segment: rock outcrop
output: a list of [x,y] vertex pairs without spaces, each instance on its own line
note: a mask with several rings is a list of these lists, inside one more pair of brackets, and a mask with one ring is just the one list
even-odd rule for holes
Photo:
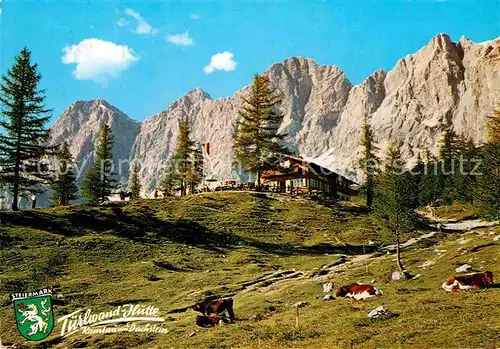
[[101,99],[87,101],[77,101],[65,110],[51,128],[52,144],[60,144],[67,141],[76,164],[76,171],[79,181],[83,180],[85,172],[93,165],[94,161],[96,145],[98,144],[100,129],[103,124],[107,124],[111,129],[114,141],[113,156],[115,166],[114,170],[119,176],[124,178],[128,177],[128,162],[130,155],[132,146],[140,130],[141,123],[133,120],[115,107]]

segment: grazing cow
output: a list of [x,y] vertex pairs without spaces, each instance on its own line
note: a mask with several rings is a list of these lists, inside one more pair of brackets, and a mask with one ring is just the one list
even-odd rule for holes
[[213,299],[210,298],[206,300],[195,304],[192,308],[196,311],[200,312],[205,315],[216,314],[220,314],[227,311],[230,319],[234,321],[233,300],[232,298]]
[[372,297],[377,296],[381,296],[382,292],[373,286],[371,285],[366,285],[355,283],[347,286],[342,286],[337,289],[336,293],[337,297],[346,297],[353,298],[359,300],[363,300]]
[[490,287],[493,283],[493,273],[489,271],[485,271],[484,273],[475,273],[463,275],[455,276],[451,277],[448,281],[442,284],[443,289],[449,292],[455,292],[459,290],[467,290],[472,289],[477,290]]
[[210,316],[204,315],[198,315],[196,319],[196,325],[200,327],[210,327],[218,325],[221,325],[227,322],[227,319],[222,316],[218,315],[208,315]]

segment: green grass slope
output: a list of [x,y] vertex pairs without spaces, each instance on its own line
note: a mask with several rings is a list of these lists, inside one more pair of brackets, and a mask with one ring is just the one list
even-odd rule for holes
[[[2,344],[44,348],[288,348],[412,347],[423,348],[477,347],[492,348],[499,345],[500,293],[499,288],[454,294],[444,292],[439,286],[461,264],[468,263],[478,270],[489,269],[498,275],[500,268],[500,249],[493,237],[500,234],[498,227],[474,231],[462,237],[454,234],[435,235],[404,250],[403,257],[409,270],[422,276],[413,281],[388,281],[394,265],[394,255],[382,253],[367,259],[359,258],[357,263],[342,263],[358,255],[373,253],[379,244],[377,224],[358,206],[329,207],[311,200],[251,193],[207,193],[175,200],[146,200],[126,205],[117,204],[96,208],[81,206],[13,213],[1,212],[0,243],[0,336]],[[104,311],[122,303],[155,304],[167,320],[168,334],[144,334],[140,333],[91,335],[74,334],[63,340],[59,338],[60,324],[46,341],[29,344],[17,333],[8,294],[48,286],[54,289],[56,318],[82,308]],[[194,323],[197,314],[186,307],[211,294],[234,297],[236,315],[240,320],[233,324],[207,329],[197,328]],[[323,302],[322,283],[330,281],[335,284],[373,281],[375,286],[383,290],[383,297],[363,301],[340,299]],[[386,321],[369,321],[365,314],[381,304],[400,316]],[[301,309],[300,328],[295,329],[295,314],[290,305],[301,300],[309,301],[309,306]],[[419,267],[430,260],[426,268]]]

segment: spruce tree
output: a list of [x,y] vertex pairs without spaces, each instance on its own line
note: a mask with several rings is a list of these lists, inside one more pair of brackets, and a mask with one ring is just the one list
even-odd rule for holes
[[164,199],[165,197],[174,195],[176,191],[178,188],[177,186],[178,182],[178,177],[172,165],[171,165],[166,168],[166,169],[163,177],[159,185],[160,190],[164,193]]
[[194,143],[190,138],[190,126],[187,118],[179,121],[179,133],[176,150],[172,158],[173,167],[176,171],[176,175],[175,179],[178,181],[181,197],[187,194],[188,183],[194,160],[195,147]]
[[70,201],[78,199],[78,188],[75,175],[73,169],[73,159],[68,145],[65,141],[61,146],[59,153],[57,155],[58,168],[53,182],[51,188],[53,191],[52,201],[55,206],[62,206],[69,205]]
[[405,164],[402,160],[399,147],[392,143],[388,149],[385,162],[382,171],[378,177],[374,195],[374,212],[383,224],[385,228],[385,232],[396,244],[396,260],[397,266],[400,271],[404,271],[404,267],[401,258],[400,246],[401,238],[404,234],[408,233],[415,229],[417,221],[417,217],[415,210],[418,206],[418,197],[416,185],[412,174],[405,169]]
[[481,158],[481,164],[479,170],[479,174],[477,177],[477,185],[474,194],[474,202],[477,206],[481,215],[486,218],[495,219],[500,219],[500,108],[494,111],[492,116],[487,117],[486,121],[488,130],[488,142],[481,147],[479,154]]
[[134,163],[133,167],[132,168],[132,172],[130,178],[130,190],[132,194],[131,199],[139,199],[140,197],[141,186],[139,178],[139,173],[140,169],[138,163]]
[[111,194],[113,190],[117,188],[117,183],[113,176],[112,172],[113,164],[112,160],[113,138],[110,127],[105,124],[101,126],[99,141],[96,151],[96,155],[93,167],[88,172],[83,182],[82,189],[82,196],[91,204],[96,204],[104,202]]
[[438,175],[439,185],[441,188],[440,199],[440,203],[445,204],[450,204],[457,198],[456,189],[454,185],[456,175],[458,177],[459,167],[458,159],[460,154],[460,148],[459,139],[457,133],[451,129],[451,126],[444,131],[440,142],[439,159],[440,163],[439,164]]
[[468,139],[462,134],[458,137],[458,151],[457,164],[455,170],[455,174],[453,177],[453,200],[455,200],[464,203],[473,203],[473,193],[476,186],[476,177],[472,172],[474,169],[474,161],[477,157],[477,150],[472,140]]
[[203,164],[204,166],[203,156],[202,152],[198,149],[194,148],[192,155],[192,161],[188,169],[188,172],[186,177],[186,181],[191,193],[195,192],[197,186],[202,182],[203,178]]
[[49,183],[51,175],[48,171],[47,164],[43,165],[40,161],[54,151],[54,147],[48,146],[49,136],[49,130],[44,127],[49,120],[51,111],[44,106],[45,96],[45,91],[38,88],[41,77],[37,69],[37,64],[31,64],[31,52],[25,47],[16,58],[14,64],[2,78],[0,85],[0,99],[2,119],[0,125],[5,130],[0,136],[0,154],[1,164],[0,181],[11,190],[13,197],[12,210],[18,210],[18,202],[19,196],[28,192],[37,192],[36,185]]
[[364,175],[366,195],[366,205],[369,209],[372,207],[375,178],[379,170],[379,160],[376,155],[377,149],[375,145],[375,138],[368,120],[367,114],[364,114],[362,128],[362,136],[361,140],[362,152],[362,156],[359,161],[359,164]]
[[261,185],[261,175],[263,170],[277,168],[276,156],[280,153],[288,153],[288,150],[280,144],[280,140],[285,136],[277,133],[283,119],[283,114],[277,109],[281,104],[281,98],[278,91],[272,86],[268,77],[264,75],[260,75],[256,74],[254,77],[249,98],[243,98],[243,105],[238,113],[240,119],[233,141],[233,147],[235,151],[235,158],[237,165],[248,173],[255,174],[257,178],[257,187]]
[[425,155],[423,161],[422,175],[420,176],[418,184],[418,188],[419,204],[422,206],[430,205],[434,205],[440,197],[442,190],[440,186],[440,178],[438,174],[439,166],[436,158],[432,155],[428,149],[424,153]]

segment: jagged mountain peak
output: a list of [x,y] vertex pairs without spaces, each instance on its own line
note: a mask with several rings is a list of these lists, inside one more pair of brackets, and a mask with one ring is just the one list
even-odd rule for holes
[[436,35],[430,40],[429,45],[434,47],[437,48],[444,48],[449,46],[450,45],[455,45],[448,34],[442,33]]
[[208,99],[212,100],[212,99],[211,95],[200,88],[196,88],[191,90],[184,96],[192,98]]
[[[482,115],[488,115],[497,104],[500,93],[500,39],[477,44],[463,37],[455,44],[447,34],[438,34],[419,50],[403,58],[389,71],[377,70],[356,86],[352,86],[344,73],[337,66],[321,65],[312,59],[304,57],[291,57],[270,66],[265,72],[284,98],[281,107],[284,118],[279,132],[286,135],[284,141],[290,150],[354,179],[358,179],[354,166],[359,155],[360,132],[362,116],[367,113],[383,154],[388,139],[402,141],[402,155],[411,162],[417,153],[425,149],[435,152],[443,125],[453,124],[453,128],[480,143],[485,137]],[[197,143],[210,143],[210,156],[205,158],[206,175],[221,180],[232,178],[249,179],[243,173],[235,171],[233,165],[232,142],[238,119],[238,112],[242,102],[241,97],[249,93],[249,85],[239,90],[231,97],[213,100],[208,93],[197,87],[175,101],[165,110],[147,119],[139,128],[138,123],[115,117],[114,107],[103,100],[79,101],[70,107],[71,111],[60,117],[67,121],[58,123],[58,140],[67,139],[73,142],[73,150],[81,155],[79,161],[85,158],[84,153],[92,152],[99,124],[105,120],[111,125],[121,152],[118,157],[130,155],[130,160],[139,160],[144,168],[141,180],[145,193],[151,193],[161,178],[165,164],[175,150],[178,132],[178,120],[182,117],[190,117],[193,140]]]
[[274,75],[283,73],[286,74],[290,74],[294,77],[309,75],[313,75],[319,73],[322,75],[337,75],[347,80],[345,73],[336,65],[321,65],[311,58],[300,56],[292,57],[286,59],[281,62],[272,65],[265,71],[269,75]]

